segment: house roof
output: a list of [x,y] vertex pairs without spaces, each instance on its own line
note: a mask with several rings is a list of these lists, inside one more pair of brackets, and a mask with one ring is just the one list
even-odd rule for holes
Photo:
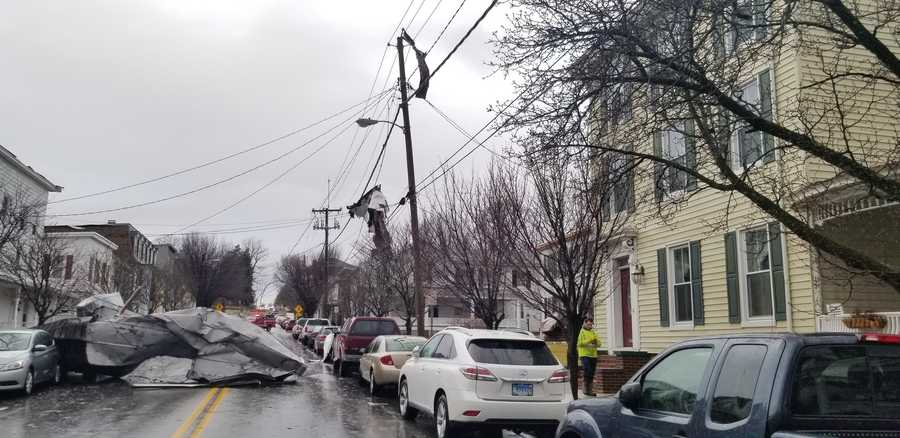
[[96,232],[84,229],[78,226],[66,225],[62,225],[60,226],[45,226],[44,229],[45,233],[51,236],[61,238],[88,238],[96,240],[101,244],[108,247],[114,251],[118,249],[118,245]]
[[29,177],[49,192],[61,192],[63,187],[55,184],[29,166],[25,164],[17,158],[17,156],[0,144],[0,158],[10,163],[14,167]]

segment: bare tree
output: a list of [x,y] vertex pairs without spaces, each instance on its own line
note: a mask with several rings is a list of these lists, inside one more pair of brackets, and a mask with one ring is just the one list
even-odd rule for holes
[[78,302],[91,294],[90,283],[87,272],[77,260],[88,257],[88,255],[74,253],[65,240],[52,237],[42,232],[35,235],[7,242],[8,248],[0,253],[0,269],[12,278],[20,287],[22,298],[33,307],[38,317],[38,325],[44,324],[49,319],[72,311]]
[[319,308],[327,289],[324,276],[324,260],[321,256],[309,264],[304,256],[294,254],[282,257],[275,271],[275,278],[281,285],[279,296],[283,302],[290,302],[302,305],[306,314],[313,315]]
[[246,239],[241,243],[248,265],[248,269],[249,281],[252,288],[254,300],[262,288],[262,283],[265,273],[265,266],[263,265],[269,254],[268,249],[264,247],[261,241],[257,239]]
[[43,206],[35,203],[22,189],[18,188],[11,193],[0,192],[0,252],[10,244],[15,243],[25,238],[37,233],[40,215],[43,210]]
[[189,284],[197,306],[210,307],[218,300],[225,300],[236,303],[249,305],[254,302],[251,285],[251,279],[248,274],[251,263],[246,253],[238,246],[228,249],[227,245],[213,236],[193,233],[184,237],[180,243],[178,265]]
[[[625,154],[636,161],[635,177],[652,181],[655,191],[643,197],[670,211],[704,191],[728,192],[751,201],[761,214],[773,217],[795,235],[859,273],[869,274],[900,292],[900,267],[885,252],[857,246],[818,224],[813,211],[836,208],[821,195],[831,189],[854,188],[879,203],[900,201],[898,166],[900,138],[895,119],[900,88],[900,64],[895,47],[894,29],[900,24],[900,1],[793,0],[660,0],[628,2],[617,0],[549,2],[538,0],[516,0],[511,3],[517,11],[498,40],[498,66],[525,79],[518,83],[522,98],[512,103],[516,110],[505,122],[528,153],[547,151],[563,154],[591,150],[590,159],[607,154]],[[665,196],[674,185],[688,193],[678,200]],[[784,88],[773,91],[773,84],[786,84]],[[661,147],[669,142],[684,147]]]
[[432,204],[433,210],[426,215],[423,230],[424,241],[432,260],[432,290],[447,290],[490,329],[497,329],[507,316],[504,312],[504,304],[511,291],[508,254],[512,250],[513,242],[503,222],[509,219],[504,198],[495,191],[490,181],[494,176],[493,169],[485,180],[462,181],[452,172],[445,178],[442,190],[435,195]]
[[[378,249],[373,246],[365,246],[361,251],[370,254],[367,269],[372,271],[380,291],[393,299],[395,307],[404,323],[405,333],[411,336],[416,314],[416,295],[413,280],[413,274],[414,266],[413,262],[411,234],[406,225],[404,228],[391,227],[390,233],[392,237],[389,248]],[[420,263],[427,268],[427,258]]]
[[363,314],[381,317],[387,316],[392,311],[398,307],[398,300],[392,289],[387,284],[389,280],[377,260],[370,258],[360,264],[356,277],[356,282],[358,286],[356,290],[358,314]]
[[503,198],[503,209],[508,218],[500,222],[512,243],[507,254],[510,263],[520,268],[520,272],[531,284],[531,288],[519,288],[519,295],[533,307],[542,310],[566,329],[567,358],[573,396],[577,398],[578,378],[577,338],[584,319],[593,313],[596,302],[607,299],[605,295],[598,295],[606,278],[606,270],[602,269],[626,221],[627,211],[614,215],[605,213],[604,209],[615,186],[607,175],[598,176],[588,160],[579,157],[547,156],[541,161],[530,160],[525,163],[527,170],[523,173],[515,167],[495,168],[490,183],[492,192]]

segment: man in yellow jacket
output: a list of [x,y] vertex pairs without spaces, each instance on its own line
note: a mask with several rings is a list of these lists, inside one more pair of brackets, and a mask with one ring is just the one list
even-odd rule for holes
[[597,349],[600,345],[597,337],[593,330],[593,322],[592,318],[586,318],[578,337],[577,344],[578,353],[583,372],[584,382],[584,394],[590,396],[596,396],[592,389],[597,359]]

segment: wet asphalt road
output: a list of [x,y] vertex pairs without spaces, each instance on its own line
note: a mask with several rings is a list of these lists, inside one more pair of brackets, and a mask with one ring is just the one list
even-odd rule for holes
[[[262,438],[299,436],[321,438],[361,437],[372,438],[433,438],[431,417],[421,416],[414,422],[403,421],[399,416],[396,398],[387,393],[373,399],[359,386],[355,377],[339,379],[332,375],[331,367],[318,361],[318,357],[304,349],[286,333],[276,328],[272,334],[309,361],[309,369],[295,384],[272,387],[241,387],[213,390],[207,388],[187,389],[133,389],[120,380],[110,379],[94,384],[81,384],[75,375],[72,382],[54,387],[38,386],[31,398],[0,392],[0,436],[7,438],[31,437],[163,437],[182,438],[203,436],[208,437]],[[507,431],[506,437],[519,436]]]

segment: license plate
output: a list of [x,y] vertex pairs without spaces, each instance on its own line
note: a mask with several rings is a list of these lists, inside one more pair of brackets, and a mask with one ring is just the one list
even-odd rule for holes
[[512,396],[533,396],[533,384],[529,384],[513,383],[512,386]]

